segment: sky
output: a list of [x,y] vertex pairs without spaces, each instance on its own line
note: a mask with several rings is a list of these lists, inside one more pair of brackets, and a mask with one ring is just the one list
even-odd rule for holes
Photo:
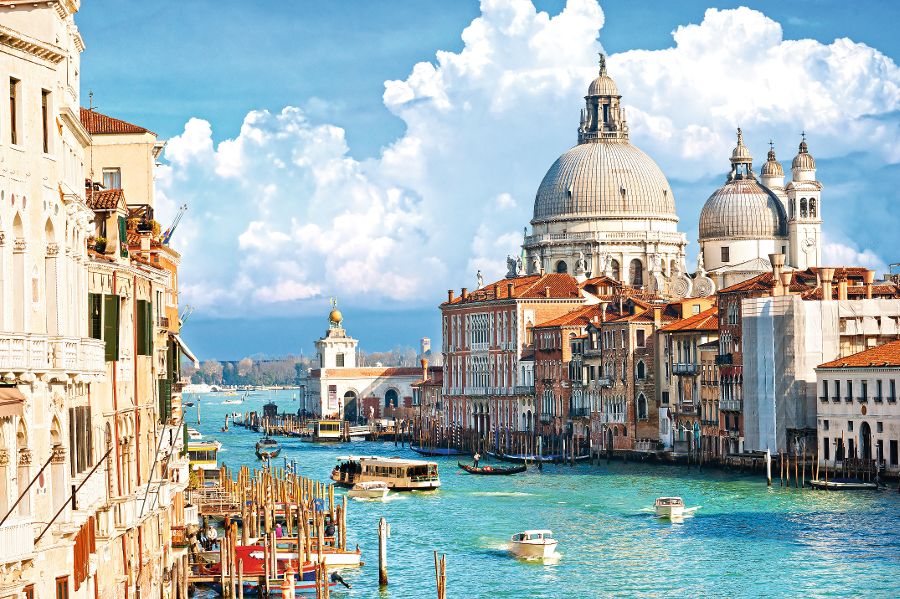
[[736,126],[741,126],[759,169],[771,138],[787,171],[804,130],[821,179],[826,263],[864,265],[882,272],[899,257],[894,191],[900,186],[900,68],[900,41],[888,24],[900,22],[900,3],[816,0],[777,2],[535,0],[282,2],[85,0],[76,20],[87,45],[82,58],[82,94],[92,91],[97,110],[151,128],[168,142],[156,180],[158,218],[165,226],[181,203],[190,206],[171,244],[183,254],[180,276],[181,302],[194,308],[183,334],[200,358],[235,359],[250,355],[309,352],[325,328],[330,297],[337,297],[349,331],[370,351],[417,344],[420,336],[439,337],[439,305],[449,288],[472,287],[479,268],[488,281],[504,276],[506,254],[517,253],[540,180],[556,158],[574,144],[583,94],[596,72],[597,51],[608,53],[608,69],[624,97],[633,142],[657,161],[672,185],[691,263],[696,252],[697,220],[705,199],[724,181]]

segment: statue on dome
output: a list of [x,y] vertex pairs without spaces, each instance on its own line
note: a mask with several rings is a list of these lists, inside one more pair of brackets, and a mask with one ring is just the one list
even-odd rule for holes
[[524,270],[524,266],[522,256],[518,256],[515,261],[515,276],[521,276],[525,274]]
[[484,285],[484,281],[483,276],[480,270],[480,269],[476,272],[477,289],[481,289]]
[[577,274],[582,273],[582,274],[586,272],[586,261],[583,252],[578,252],[578,260],[576,261],[575,272]]
[[607,253],[604,252],[601,256],[599,265],[600,267],[600,272],[605,276],[611,278],[612,274],[611,262],[612,264],[611,256]]
[[533,257],[532,262],[533,274],[539,274],[541,269],[540,261],[538,257],[534,256],[536,257]]
[[704,255],[702,250],[698,252],[697,263],[697,268],[696,273],[698,277],[702,277],[706,275],[704,259]]
[[507,271],[506,278],[513,278],[517,276],[517,260],[510,255],[508,255],[506,261],[507,267]]

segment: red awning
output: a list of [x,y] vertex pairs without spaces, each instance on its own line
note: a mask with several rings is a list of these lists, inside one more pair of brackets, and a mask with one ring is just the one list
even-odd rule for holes
[[17,387],[13,386],[11,387],[0,387],[0,417],[8,417],[16,415],[22,415],[25,396],[19,391]]

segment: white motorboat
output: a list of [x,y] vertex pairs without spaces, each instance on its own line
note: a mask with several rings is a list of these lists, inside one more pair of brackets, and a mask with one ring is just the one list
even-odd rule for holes
[[387,483],[380,481],[368,481],[354,484],[352,488],[346,493],[350,498],[382,499],[387,496],[389,489]]
[[548,530],[526,530],[511,537],[509,548],[510,552],[517,557],[528,559],[545,559],[555,556],[558,541],[552,537],[552,531]]
[[656,517],[666,519],[680,519],[686,516],[691,516],[699,507],[693,507],[689,508],[685,507],[683,499],[679,497],[659,497],[655,502],[655,509]]
[[197,429],[193,428],[188,428],[187,430],[189,441],[197,441],[202,440],[203,436]]

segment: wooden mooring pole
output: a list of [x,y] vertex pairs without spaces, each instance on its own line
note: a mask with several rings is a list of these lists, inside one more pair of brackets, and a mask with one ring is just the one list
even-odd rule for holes
[[379,564],[379,586],[383,587],[388,585],[387,564],[387,539],[389,535],[389,527],[384,516],[379,521],[378,527],[379,549],[379,554],[378,558]]

